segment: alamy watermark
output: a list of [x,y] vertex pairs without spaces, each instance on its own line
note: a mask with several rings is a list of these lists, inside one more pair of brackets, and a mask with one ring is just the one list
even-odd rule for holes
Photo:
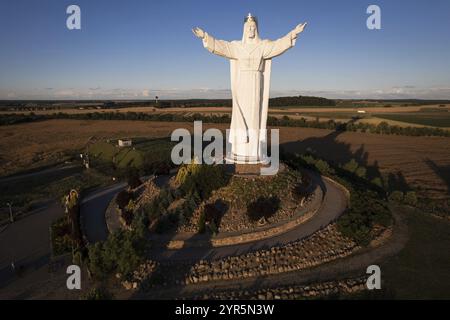
[[366,19],[366,25],[369,30],[380,30],[381,28],[381,10],[379,6],[377,5],[371,5],[367,7],[366,13],[371,15]]
[[367,267],[366,272],[366,273],[370,275],[367,280],[366,282],[366,286],[368,290],[381,289],[381,270],[379,266],[377,265],[371,265]]
[[77,5],[71,5],[67,7],[66,12],[69,16],[67,18],[66,23],[66,27],[70,30],[80,30],[81,28],[81,10],[79,6]]
[[[236,157],[233,153],[233,145],[235,139],[241,139],[252,141],[257,141],[254,143],[239,143],[239,150],[246,154],[253,155],[257,163],[263,163],[267,166],[261,166],[260,171],[260,175],[273,175],[277,173],[279,168],[279,129],[264,129],[235,130],[231,132],[229,128],[226,131],[226,138],[224,139],[221,129],[211,128],[203,132],[202,121],[194,121],[193,138],[189,130],[182,128],[175,129],[171,135],[171,141],[179,141],[173,148],[171,154],[171,160],[176,165],[191,163],[193,158],[199,164],[228,164],[237,163],[232,159]],[[251,158],[247,159],[239,159],[238,163],[255,163]],[[269,140],[268,133],[270,133],[270,157],[267,150]],[[204,142],[209,142],[205,147]],[[230,135],[232,139],[230,142]]]
[[66,285],[67,289],[72,290],[77,289],[75,290],[80,290],[81,288],[81,268],[77,265],[69,265],[66,270],[66,273],[70,275],[69,276],[66,281]]

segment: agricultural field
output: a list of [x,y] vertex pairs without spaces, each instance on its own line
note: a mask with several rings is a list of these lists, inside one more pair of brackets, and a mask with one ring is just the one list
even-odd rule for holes
[[415,113],[410,113],[406,114],[398,113],[388,113],[374,114],[375,117],[394,121],[399,122],[407,123],[411,125],[419,125],[440,127],[449,128],[450,126],[450,112],[419,112]]
[[[337,132],[323,129],[284,127],[280,129],[280,144],[285,151],[300,152],[311,151],[326,159],[342,165],[353,159],[366,167],[369,176],[381,176],[392,188],[405,189],[412,187],[417,188],[421,194],[435,198],[448,198],[450,182],[450,151],[447,137],[421,137],[385,135],[351,132]],[[144,152],[152,149],[158,138],[168,137],[175,128],[186,128],[192,131],[193,123],[99,120],[48,120],[0,127],[0,151],[1,175],[3,176],[24,170],[60,162],[65,157],[71,157],[73,163],[79,163],[79,152],[84,151],[88,141],[94,137],[99,141],[113,140],[123,137],[136,137],[136,151],[152,155],[152,152]],[[115,147],[94,144],[90,146],[90,152],[103,152],[103,156],[109,160],[115,153]],[[204,129],[211,127],[226,129],[229,124],[204,124]],[[119,163],[128,161],[124,150]],[[133,161],[141,161],[134,151]]]
[[[276,118],[287,117],[294,119],[305,119],[309,121],[315,121],[326,122],[332,120],[340,122],[362,122],[377,125],[382,122],[401,127],[427,127],[450,128],[450,105],[443,104],[439,105],[409,105],[391,104],[387,105],[373,102],[363,103],[346,103],[333,107],[322,106],[302,107],[293,106],[285,107],[269,107],[269,115]],[[203,106],[195,107],[182,107],[158,108],[151,105],[144,106],[108,109],[88,109],[72,108],[60,110],[37,110],[32,112],[37,115],[50,115],[55,114],[60,111],[66,114],[71,115],[93,113],[99,114],[106,113],[125,113],[130,112],[151,114],[156,116],[173,115],[188,117],[196,114],[200,114],[204,116],[218,116],[231,114],[231,107],[207,107]],[[16,111],[12,113],[23,114],[30,114],[30,111]],[[0,111],[0,116],[3,114],[11,114],[11,111]]]

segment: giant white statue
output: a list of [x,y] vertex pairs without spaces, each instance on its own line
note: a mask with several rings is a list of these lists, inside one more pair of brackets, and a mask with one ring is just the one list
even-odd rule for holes
[[232,117],[228,141],[231,143],[231,154],[227,154],[227,161],[237,163],[265,163],[264,157],[267,144],[266,125],[267,120],[271,69],[271,59],[283,53],[294,45],[299,34],[304,30],[306,23],[300,24],[285,36],[275,41],[259,39],[257,19],[249,14],[245,20],[242,40],[230,42],[216,39],[199,28],[193,28],[193,33],[199,38],[203,40],[204,47],[212,53],[229,59],[231,72],[232,108]]

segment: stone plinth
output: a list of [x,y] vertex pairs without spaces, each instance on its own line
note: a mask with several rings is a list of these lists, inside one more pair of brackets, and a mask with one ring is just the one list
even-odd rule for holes
[[[240,164],[236,163],[234,164],[226,164],[226,169],[227,173],[239,176],[246,177],[253,177],[257,176],[266,177],[270,177],[270,175],[268,176],[261,176],[261,168],[268,168],[271,166],[268,164],[261,164],[263,163],[255,164]],[[278,172],[282,172],[285,168],[284,164],[280,163],[280,166]]]

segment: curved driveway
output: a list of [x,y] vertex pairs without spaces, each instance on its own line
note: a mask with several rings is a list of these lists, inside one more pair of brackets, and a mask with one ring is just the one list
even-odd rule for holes
[[[159,249],[154,249],[151,253],[151,258],[158,260],[188,260],[197,261],[201,259],[219,259],[231,255],[239,255],[256,250],[265,249],[286,244],[307,237],[336,220],[345,210],[347,203],[347,197],[345,191],[339,186],[333,182],[327,179],[323,179],[318,175],[314,175],[314,180],[322,189],[324,194],[324,198],[321,206],[313,217],[304,223],[293,229],[284,233],[264,240],[236,245],[220,247],[188,247],[177,250]],[[105,220],[105,211],[109,203],[115,194],[125,187],[125,183],[121,183],[101,190],[94,193],[83,199],[81,207],[81,214],[86,235],[89,242],[93,242],[105,240],[108,233]],[[192,240],[195,241],[195,235]]]
[[123,182],[97,190],[82,199],[80,208],[80,212],[83,230],[84,233],[89,243],[93,243],[106,240],[108,233],[105,217],[105,212],[110,202],[116,194],[126,187],[127,183]]
[[151,257],[157,260],[188,260],[197,261],[201,259],[211,260],[220,259],[232,255],[241,255],[249,252],[283,245],[298,240],[305,238],[336,220],[343,212],[347,205],[347,198],[344,190],[333,182],[323,179],[317,175],[315,179],[322,189],[324,194],[324,198],[322,204],[314,216],[304,223],[293,229],[282,234],[269,238],[258,241],[229,246],[204,248],[194,247],[188,247],[177,250],[170,250],[164,249],[154,250]]

